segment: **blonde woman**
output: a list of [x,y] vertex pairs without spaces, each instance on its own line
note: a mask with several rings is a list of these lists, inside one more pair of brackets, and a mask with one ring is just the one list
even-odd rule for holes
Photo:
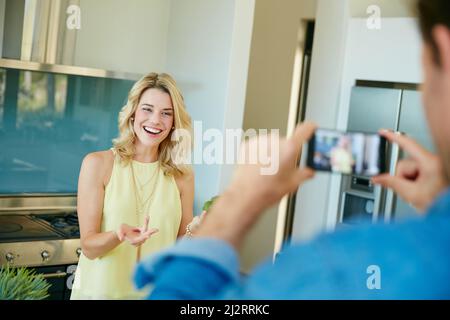
[[134,288],[132,281],[134,267],[141,257],[160,250],[174,243],[178,237],[184,235],[187,226],[193,217],[194,177],[191,169],[174,161],[173,156],[174,152],[186,153],[191,144],[179,143],[170,139],[175,128],[191,131],[191,121],[184,104],[182,96],[173,79],[167,74],[150,73],[134,84],[128,96],[128,101],[119,114],[119,137],[113,141],[113,149],[88,154],[84,159],[80,171],[78,187],[78,211],[82,251],[75,277],[71,299],[137,299],[146,295]]

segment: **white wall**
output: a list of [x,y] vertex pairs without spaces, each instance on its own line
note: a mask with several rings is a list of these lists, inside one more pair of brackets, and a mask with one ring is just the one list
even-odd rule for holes
[[[306,112],[306,119],[314,121],[321,127],[331,128],[335,127],[338,114],[337,108],[341,90],[342,73],[344,67],[347,23],[350,15],[348,1],[337,1],[323,0],[318,3],[316,15],[316,20],[308,94]],[[292,237],[296,239],[306,239],[312,236],[322,229],[325,221],[328,202],[327,196],[329,191],[330,175],[318,173],[315,178],[302,186],[297,194]]]
[[[173,0],[170,13],[170,21],[168,34],[167,63],[166,70],[175,77],[184,95],[186,104],[193,121],[202,121],[204,130],[210,128],[215,128],[224,131],[224,119],[227,112],[227,103],[233,35],[235,4],[235,0]],[[195,165],[196,185],[194,210],[197,215],[205,201],[219,193],[220,165]],[[202,142],[200,137],[195,137],[195,142]],[[196,143],[195,148],[201,148],[201,143]],[[242,114],[243,110],[233,110]],[[210,142],[204,141],[204,146]]]
[[[416,18],[386,18],[382,19],[382,28],[379,30],[371,30],[366,27],[366,20],[355,18],[350,21],[347,33],[348,35],[345,67],[343,76],[344,80],[351,81],[355,79],[362,79],[399,82],[417,83],[422,81],[420,53],[421,55],[421,40]],[[344,82],[342,91],[346,92],[348,88],[346,88]]]
[[160,72],[164,70],[166,63],[166,53],[171,0],[80,0],[81,14],[81,28],[78,32],[74,65],[142,74],[152,71]]
[[[251,43],[253,28],[255,4],[255,0],[249,0],[245,1],[236,1],[235,7],[233,31],[231,49],[230,63],[227,90],[226,110],[223,125],[223,129],[237,129],[243,127],[243,121],[246,104],[247,84],[249,70]],[[234,168],[233,165],[224,164],[221,168],[219,186],[220,193],[222,192],[230,182]]]
[[[346,129],[351,89],[357,79],[399,82],[420,83],[422,78],[420,64],[420,36],[416,24],[416,20],[412,18],[382,18],[382,28],[378,30],[371,30],[366,27],[366,19],[350,19],[347,30],[343,30],[346,35],[345,44],[345,55],[342,60],[343,68],[339,73],[336,69],[334,84],[339,84],[337,93],[334,85],[333,99],[321,100],[320,96],[326,90],[328,97],[329,89],[328,83],[311,89],[310,93],[311,97],[317,96],[317,100],[309,101],[307,113],[307,117],[313,116],[308,111],[314,113],[319,119],[319,125],[326,125],[331,128]],[[319,174],[315,180],[301,188],[298,196],[292,236],[297,240],[304,240],[308,239],[326,228],[330,230],[335,226],[339,197],[340,177],[323,174]],[[333,50],[323,54],[325,60],[337,61]],[[325,112],[323,103],[328,103],[329,111],[333,116],[327,114],[325,118],[318,113]],[[317,74],[317,70],[313,70],[317,78],[328,77],[329,73],[322,69],[322,76]],[[333,55],[328,54],[332,51]]]
[[[251,128],[258,129],[279,129],[281,134],[286,134],[287,127],[296,51],[299,45],[298,33],[306,30],[301,30],[302,21],[314,19],[317,0],[283,0],[283,2],[270,0],[257,0],[255,10],[247,86],[243,126],[244,130]],[[259,262],[273,253],[275,242],[278,209],[277,204],[264,212],[259,220],[248,234],[240,251],[241,265],[241,270],[245,272],[249,271]]]

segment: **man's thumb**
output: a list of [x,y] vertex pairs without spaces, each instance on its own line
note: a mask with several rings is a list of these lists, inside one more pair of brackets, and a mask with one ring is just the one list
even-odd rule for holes
[[388,188],[392,188],[395,183],[395,177],[394,177],[389,174],[383,174],[376,176],[372,177],[371,181],[375,184],[380,185],[383,187]]

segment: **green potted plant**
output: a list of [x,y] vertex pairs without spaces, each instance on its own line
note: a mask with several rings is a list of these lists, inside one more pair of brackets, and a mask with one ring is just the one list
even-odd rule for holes
[[33,270],[23,267],[17,268],[6,265],[1,267],[0,272],[0,300],[41,300],[46,298],[49,296],[48,292],[50,285],[44,278],[42,275],[38,274]]
[[213,197],[209,200],[204,203],[203,208],[202,207],[203,212],[207,212],[210,208],[214,202],[219,196],[215,196]]
[[202,208],[202,212],[199,216],[194,216],[193,220],[187,225],[186,230],[186,235],[190,237],[194,234],[192,233],[195,232],[201,223],[203,219],[214,202],[218,197],[219,196],[215,196],[205,202]]

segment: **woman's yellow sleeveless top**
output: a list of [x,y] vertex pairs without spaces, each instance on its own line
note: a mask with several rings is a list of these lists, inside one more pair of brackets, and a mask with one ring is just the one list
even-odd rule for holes
[[[181,222],[182,211],[180,194],[173,176],[165,176],[158,162],[144,163],[135,161],[123,166],[116,155],[110,180],[105,188],[103,212],[101,224],[101,232],[116,231],[122,223],[139,227],[143,225],[146,211],[150,217],[149,228],[156,228],[160,231],[153,235],[141,246],[140,253],[141,259],[145,257],[175,243]],[[91,260],[81,254],[75,276],[72,292],[71,299],[139,299],[145,297],[147,291],[138,291],[134,286],[132,278],[138,255],[138,249],[125,241],[118,246],[101,257]],[[139,207],[144,208],[143,213],[138,213]]]

